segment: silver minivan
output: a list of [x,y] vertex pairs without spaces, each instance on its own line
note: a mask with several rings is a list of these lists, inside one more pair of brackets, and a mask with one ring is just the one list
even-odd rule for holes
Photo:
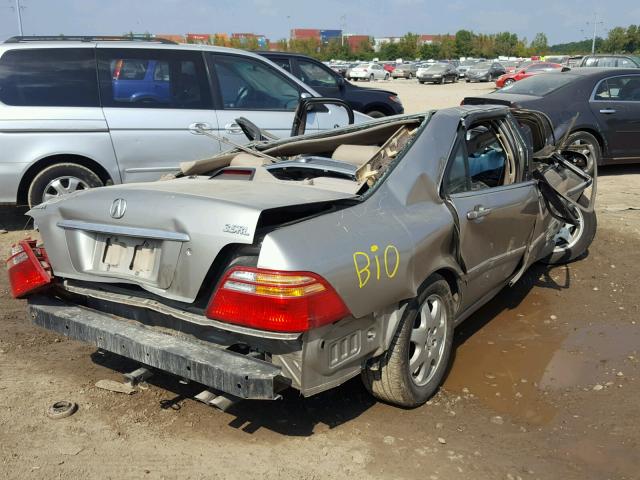
[[[0,45],[0,204],[35,204],[77,190],[112,184],[156,180],[164,174],[177,171],[180,162],[207,158],[229,148],[228,144],[197,133],[203,129],[235,143],[243,143],[248,140],[234,119],[244,117],[276,136],[288,136],[300,98],[306,96],[321,96],[309,87],[265,58],[252,53],[227,48],[198,45],[182,45],[161,41],[145,42],[93,37],[73,39],[15,37]],[[347,112],[339,106],[328,105],[307,116],[307,131],[322,130],[345,125],[348,121]],[[356,124],[370,118],[356,112]]]

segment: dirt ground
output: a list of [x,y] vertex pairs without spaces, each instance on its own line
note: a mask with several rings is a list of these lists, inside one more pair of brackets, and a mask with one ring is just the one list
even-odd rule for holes
[[[600,171],[598,203],[599,230],[587,257],[570,265],[549,269],[536,265],[514,288],[508,288],[461,326],[456,336],[457,351],[444,387],[426,406],[407,411],[373,401],[357,379],[329,392],[305,400],[289,391],[281,402],[244,402],[223,413],[191,399],[198,385],[184,385],[172,376],[153,376],[145,388],[130,396],[101,390],[94,386],[99,379],[121,380],[120,373],[134,368],[112,354],[101,355],[93,348],[31,326],[25,315],[25,302],[10,299],[6,276],[0,273],[0,478],[184,478],[415,479],[638,479],[640,468],[640,286],[638,270],[640,266],[640,167],[615,167]],[[456,104],[470,91],[489,90],[485,84],[432,86],[401,80],[383,84],[399,93],[409,112]],[[0,235],[2,258],[12,242],[29,235],[19,210],[6,208],[0,210],[0,227],[10,231]],[[45,414],[46,407],[63,398],[79,403],[79,411],[67,419],[51,420]]]

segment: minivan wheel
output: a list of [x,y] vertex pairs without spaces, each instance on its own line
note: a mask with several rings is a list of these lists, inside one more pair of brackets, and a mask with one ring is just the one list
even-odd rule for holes
[[60,197],[74,192],[80,190],[103,186],[103,181],[91,170],[81,165],[73,163],[60,163],[49,166],[38,173],[31,182],[28,192],[28,201],[30,208],[50,199]]
[[389,348],[382,356],[370,361],[362,373],[362,379],[367,389],[379,400],[406,408],[416,407],[424,403],[436,392],[442,381],[446,372],[452,351],[454,326],[454,301],[448,284],[440,275],[433,275],[427,281],[418,296],[411,300],[405,311]]

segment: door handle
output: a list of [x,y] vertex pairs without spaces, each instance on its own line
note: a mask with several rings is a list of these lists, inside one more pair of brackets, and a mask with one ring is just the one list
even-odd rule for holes
[[478,205],[472,210],[468,211],[466,216],[470,220],[475,220],[486,216],[490,214],[492,210],[489,208],[483,207],[485,206]]
[[242,128],[237,124],[237,123],[233,122],[225,125],[225,130],[227,133],[234,134],[242,134],[243,132]]
[[190,124],[188,128],[191,133],[196,134],[200,134],[203,132],[201,131],[211,130],[211,125],[205,122],[196,122],[191,124]]
[[599,112],[603,114],[615,114],[616,112],[616,110],[614,109],[600,109]]

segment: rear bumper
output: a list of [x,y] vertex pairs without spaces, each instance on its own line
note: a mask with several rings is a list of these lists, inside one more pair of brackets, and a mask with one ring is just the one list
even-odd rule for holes
[[73,339],[93,344],[100,348],[227,393],[245,399],[276,399],[280,391],[288,386],[288,380],[281,376],[281,368],[268,362],[236,353],[206,342],[184,336],[172,335],[147,327],[140,323],[48,297],[39,295],[29,298],[29,314],[35,324]]

